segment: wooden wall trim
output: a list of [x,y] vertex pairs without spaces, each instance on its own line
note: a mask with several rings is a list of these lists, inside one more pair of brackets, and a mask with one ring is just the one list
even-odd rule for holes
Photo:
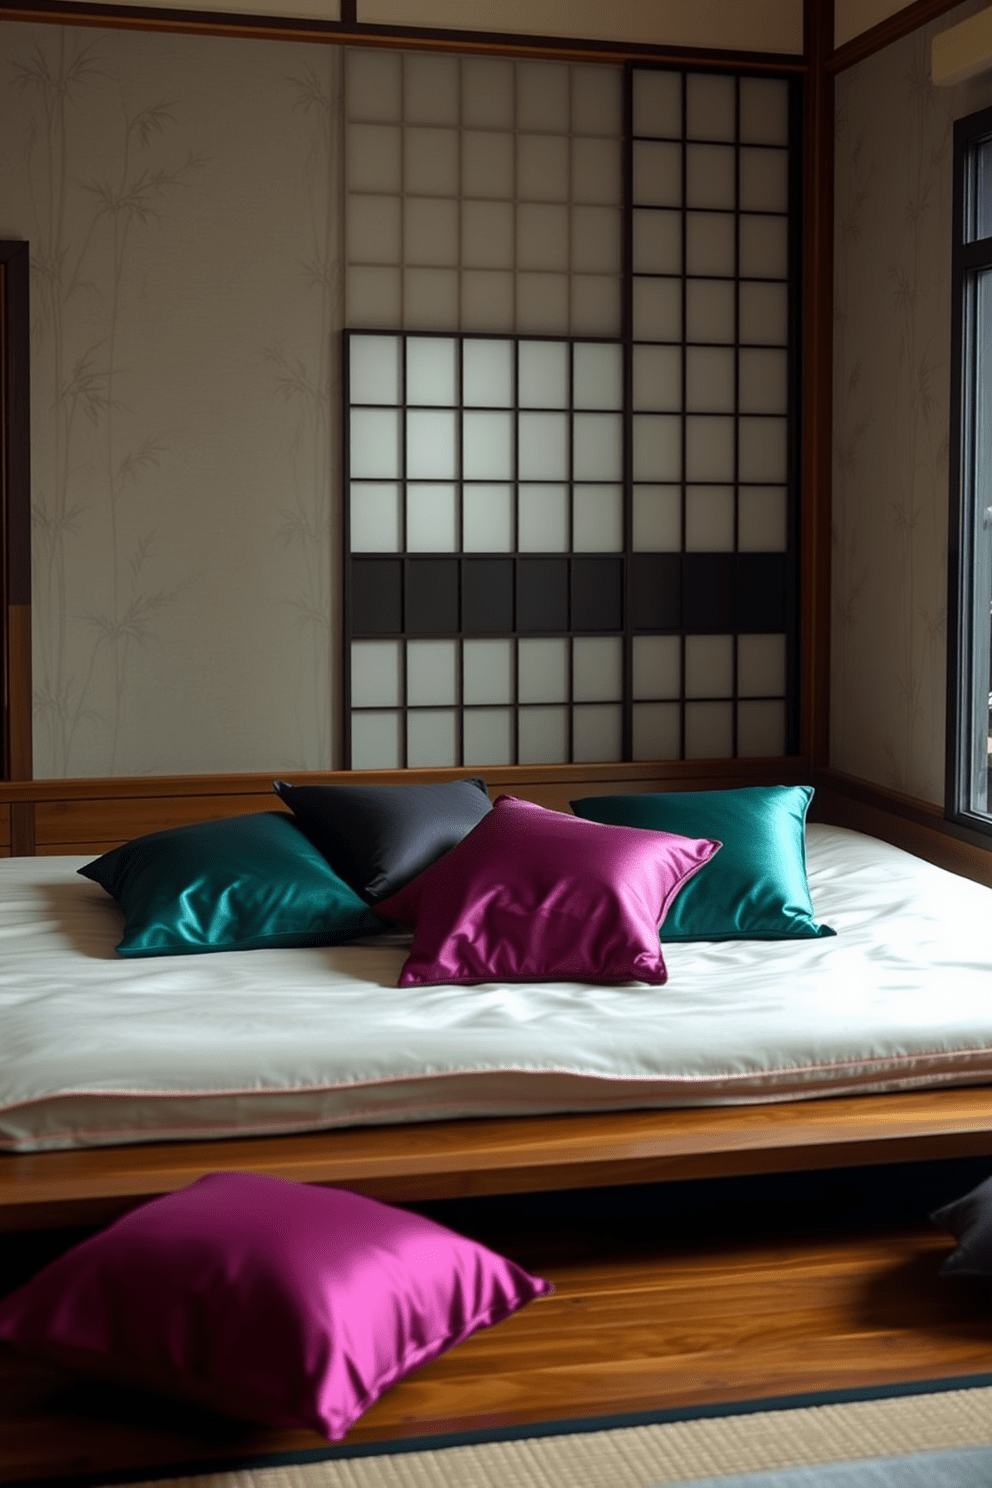
[[103,4],[75,4],[70,0],[1,0],[0,20],[191,34],[230,36],[245,39],[302,41],[338,45],[382,46],[619,64],[629,60],[657,60],[673,65],[700,63],[744,69],[799,71],[805,68],[804,58],[791,53],[735,53],[717,49],[676,47],[567,38],[377,26],[358,23],[351,16],[348,0],[342,0],[341,21],[316,21],[311,19],[227,14],[204,10],[144,9],[138,6]]
[[805,0],[805,37],[810,66],[806,87],[804,143],[803,267],[802,364],[802,525],[800,534],[801,654],[800,751],[812,764],[825,765],[828,761],[831,597],[834,165],[834,83],[825,66],[833,42],[834,0]]
[[4,567],[0,576],[0,602],[2,606],[0,673],[3,690],[3,735],[0,741],[0,774],[15,779],[30,779],[32,767],[30,431],[29,389],[30,355],[29,283],[30,273],[29,245],[23,241],[0,240],[0,555]]
[[961,875],[992,887],[992,840],[985,846],[946,820],[940,807],[861,780],[832,769],[813,770],[812,781],[816,790],[810,818],[854,829],[882,839]]
[[825,64],[831,73],[843,71],[956,8],[962,0],[914,0],[914,2],[877,25],[834,50]]

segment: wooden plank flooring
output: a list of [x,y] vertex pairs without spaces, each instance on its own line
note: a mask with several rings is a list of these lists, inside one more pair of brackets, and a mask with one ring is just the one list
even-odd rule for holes
[[[359,1443],[498,1427],[992,1372],[992,1310],[984,1290],[938,1279],[936,1268],[952,1242],[929,1228],[769,1238],[738,1237],[710,1243],[672,1237],[671,1226],[608,1241],[575,1228],[522,1237],[493,1236],[504,1251],[555,1283],[556,1293],[470,1340],[396,1386],[354,1427],[348,1441]],[[0,1352],[0,1482],[131,1472],[136,1477],[196,1462],[221,1462],[324,1446],[314,1434],[244,1426],[107,1387],[81,1384],[19,1362],[10,1349]]]

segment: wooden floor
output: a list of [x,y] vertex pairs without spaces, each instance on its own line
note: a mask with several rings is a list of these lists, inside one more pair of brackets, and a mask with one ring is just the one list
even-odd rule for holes
[[[783,1206],[760,1216],[769,1194],[738,1184],[711,1187],[706,1205],[682,1224],[677,1193],[660,1208],[629,1207],[630,1189],[568,1196],[569,1209],[539,1213],[531,1234],[521,1227],[523,1200],[445,1215],[555,1283],[556,1294],[470,1340],[393,1388],[353,1429],[348,1441],[362,1442],[817,1392],[992,1372],[992,1307],[984,1289],[938,1279],[937,1268],[952,1242],[925,1224],[878,1227],[859,1199],[850,1222],[809,1231],[810,1202],[783,1223]],[[221,1462],[326,1446],[312,1434],[247,1427],[121,1391],[80,1383],[25,1365],[9,1349],[0,1353],[0,1482],[31,1481],[76,1475],[159,1474],[192,1463]],[[751,1214],[731,1213],[753,1192]],[[714,1217],[729,1234],[713,1242]]]

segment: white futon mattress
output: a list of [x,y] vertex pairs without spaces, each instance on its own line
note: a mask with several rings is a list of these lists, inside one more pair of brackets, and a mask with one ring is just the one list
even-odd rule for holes
[[405,951],[392,945],[257,951],[134,960],[116,957],[121,912],[101,888],[74,873],[84,858],[21,858],[0,861],[0,1150],[24,1151],[481,1116],[754,1102],[954,1084],[992,1084],[992,891],[847,829],[811,825],[808,830],[809,879],[817,918],[837,930],[836,938],[799,941],[665,944],[668,984],[607,987],[565,982],[396,989]]

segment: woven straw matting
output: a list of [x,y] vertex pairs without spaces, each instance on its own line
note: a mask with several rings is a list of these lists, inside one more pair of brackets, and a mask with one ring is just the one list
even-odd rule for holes
[[958,1447],[988,1445],[992,1439],[992,1388],[974,1388],[936,1393],[555,1436],[197,1476],[174,1480],[174,1488],[640,1488],[801,1465],[866,1459]]

